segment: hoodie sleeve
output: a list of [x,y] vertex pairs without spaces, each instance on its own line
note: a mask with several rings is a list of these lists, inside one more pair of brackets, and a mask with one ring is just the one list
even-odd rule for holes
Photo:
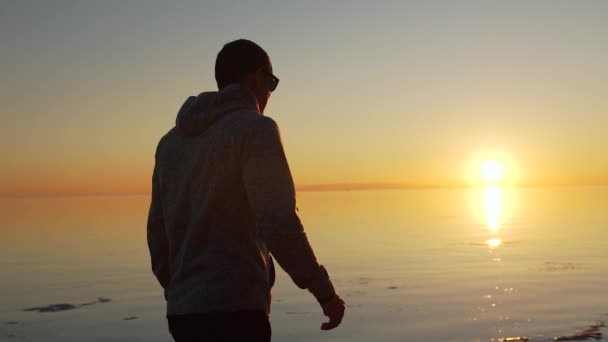
[[296,202],[294,185],[281,140],[277,124],[271,119],[267,117],[262,117],[252,126],[244,146],[243,157],[243,179],[250,205],[254,212],[258,230],[266,243],[271,253],[279,264],[289,275],[296,285],[300,288],[309,290],[316,298],[321,303],[335,294],[334,288],[326,270],[323,266],[319,265],[300,220],[296,213]]
[[152,179],[152,190],[151,201],[147,223],[147,240],[151,258],[152,271],[162,287],[163,287],[165,299],[167,299],[167,292],[170,280],[168,242],[164,227],[164,220],[160,198],[160,187],[158,171],[158,163],[155,162]]

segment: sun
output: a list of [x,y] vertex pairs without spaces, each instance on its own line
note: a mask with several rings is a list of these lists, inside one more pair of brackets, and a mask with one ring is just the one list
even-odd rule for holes
[[477,153],[466,163],[465,170],[466,179],[470,185],[474,187],[478,186],[493,185],[507,186],[516,185],[520,179],[520,168],[510,154],[499,150],[487,149]]
[[502,164],[498,161],[494,160],[486,160],[482,165],[480,170],[482,176],[484,180],[489,181],[497,181],[503,177],[503,168]]

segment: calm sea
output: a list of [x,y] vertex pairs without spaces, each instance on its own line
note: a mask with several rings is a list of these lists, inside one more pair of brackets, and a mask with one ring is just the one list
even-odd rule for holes
[[[274,341],[497,341],[501,338],[527,336],[532,341],[550,341],[555,337],[572,335],[585,329],[590,333],[608,333],[608,329],[597,326],[608,317],[608,187],[503,188],[490,186],[476,189],[298,192],[299,213],[318,258],[327,268],[348,306],[343,325],[327,333],[318,329],[325,318],[311,295],[295,286],[284,272],[279,271],[274,289],[271,319]],[[165,304],[162,292],[151,272],[146,241],[146,224],[149,196],[25,198],[0,198],[0,341],[171,341],[165,317]],[[40,312],[54,304],[62,304],[53,312]]]

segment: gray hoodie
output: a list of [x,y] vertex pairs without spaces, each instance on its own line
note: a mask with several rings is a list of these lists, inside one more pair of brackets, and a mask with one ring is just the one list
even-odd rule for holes
[[318,264],[297,213],[294,185],[281,140],[279,130],[274,120],[259,113],[256,99],[253,93],[245,87],[233,83],[219,92],[205,92],[187,99],[177,114],[176,126],[160,139],[156,150],[152,184],[151,202],[147,226],[147,238],[153,272],[163,288],[167,302],[167,316],[174,315],[223,311],[260,310],[270,313],[271,291],[275,278],[272,255],[299,288],[307,289],[320,301],[334,294],[334,288],[324,267]]

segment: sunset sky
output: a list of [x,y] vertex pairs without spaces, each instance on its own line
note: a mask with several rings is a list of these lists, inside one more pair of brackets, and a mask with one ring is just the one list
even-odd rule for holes
[[279,123],[295,183],[301,189],[331,188],[340,183],[347,187],[434,186],[467,186],[482,180],[477,173],[485,160],[498,160],[504,167],[504,184],[528,185],[608,183],[608,1],[424,1],[412,2],[300,1],[170,1],[3,1],[0,5],[0,38],[2,43],[0,94],[0,195],[26,195],[136,193],[149,193],[156,143],[173,126],[178,109],[187,96],[216,88],[213,72],[216,54],[226,42],[240,38],[252,39],[269,53],[280,83],[265,112]]

